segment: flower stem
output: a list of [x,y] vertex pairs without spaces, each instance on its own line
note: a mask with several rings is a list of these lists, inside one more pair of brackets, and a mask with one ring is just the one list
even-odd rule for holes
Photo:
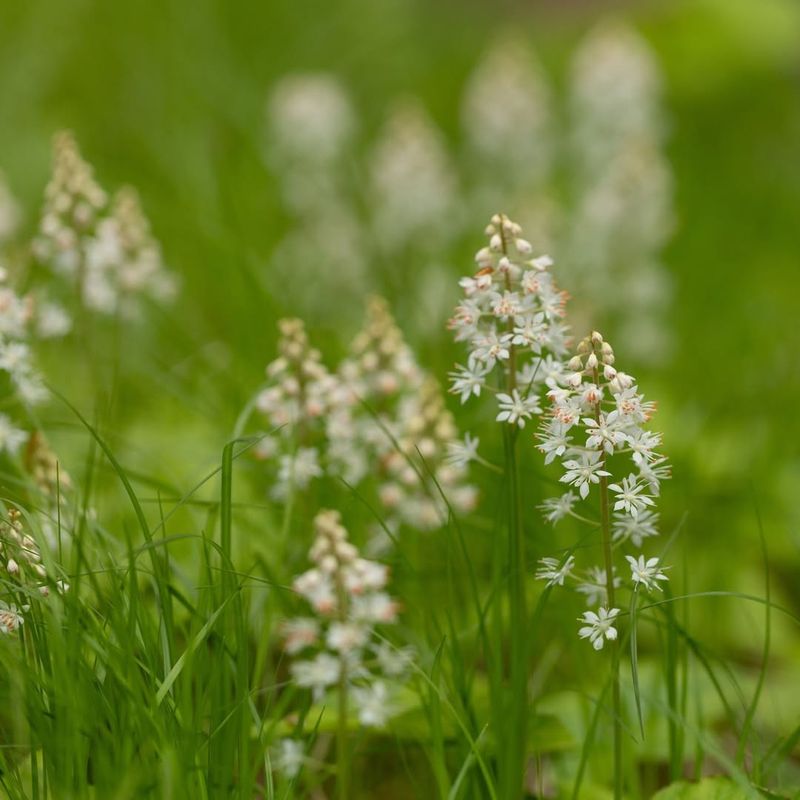
[[[613,734],[614,796],[615,800],[621,800],[623,791],[622,748],[622,715],[619,674],[619,649],[618,642],[614,640],[611,644],[611,678],[613,725]],[[601,526],[606,578],[607,609],[615,608],[614,566],[613,561],[609,493],[607,476],[601,475],[600,482]],[[595,405],[595,418],[599,424],[601,417],[600,401]],[[601,471],[606,472],[606,452],[603,450]],[[598,369],[594,368],[594,384],[599,386],[599,376]]]
[[348,709],[348,681],[346,660],[343,655],[340,660],[340,673],[338,689],[339,698],[338,711],[337,740],[337,795],[340,800],[349,800],[350,796],[349,778],[350,766],[347,723]]
[[509,596],[510,690],[508,711],[511,734],[507,754],[506,797],[518,798],[521,792],[525,768],[527,720],[527,664],[528,658],[527,613],[524,577],[526,564],[524,539],[521,520],[519,476],[516,453],[517,432],[506,424],[504,438],[508,484],[508,558]]
[[[337,731],[337,766],[336,779],[337,797],[341,800],[350,800],[350,758],[348,732],[348,660],[343,649],[340,654],[339,665]],[[341,570],[337,570],[336,583],[338,599],[338,618],[340,622],[346,622],[348,615],[348,596],[341,574]]]
[[[518,430],[513,426],[504,424],[504,438],[505,464],[508,482],[508,543],[510,690],[508,698],[508,718],[511,735],[506,748],[507,768],[505,779],[501,782],[505,789],[504,796],[514,800],[521,795],[525,772],[527,720],[527,678],[528,640],[525,583],[526,558],[520,499],[520,487],[516,448]],[[509,356],[506,371],[506,392],[511,396],[517,385],[516,348],[512,342],[509,347]],[[508,251],[503,224],[504,217],[499,227],[503,253],[507,255]],[[508,319],[507,332],[512,333],[514,328],[513,319]],[[506,289],[511,290],[510,278],[505,274]]]

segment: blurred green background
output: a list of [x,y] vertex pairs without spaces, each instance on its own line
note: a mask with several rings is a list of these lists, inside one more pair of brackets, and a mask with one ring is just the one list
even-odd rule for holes
[[[675,473],[661,509],[667,531],[686,518],[680,541],[692,588],[764,592],[758,532],[759,514],[767,539],[774,599],[800,614],[800,505],[800,423],[795,408],[800,391],[800,4],[793,0],[690,0],[622,2],[446,2],[442,0],[341,0],[332,3],[145,0],[135,2],[1,1],[0,6],[0,166],[24,207],[26,230],[32,234],[50,166],[50,139],[57,129],[72,128],[104,185],[136,184],[168,263],[183,281],[180,300],[122,348],[126,367],[114,440],[125,462],[185,488],[215,462],[239,412],[263,379],[263,367],[274,355],[275,319],[297,311],[270,262],[289,222],[275,175],[264,159],[264,111],[267,94],[277,78],[294,71],[330,71],[341,79],[354,98],[364,141],[378,130],[395,96],[417,96],[455,149],[460,141],[459,100],[463,85],[496,32],[511,30],[530,42],[559,93],[564,87],[569,59],[581,38],[599,21],[613,16],[631,23],[652,46],[665,79],[666,155],[673,172],[677,226],[663,257],[675,285],[667,320],[675,347],[668,361],[637,375],[646,394],[659,400],[659,420]],[[442,377],[461,354],[440,322],[421,331],[407,314],[420,300],[421,286],[403,260],[383,264],[376,285],[391,288],[390,301],[425,365]],[[721,600],[701,622],[713,642],[747,663],[758,650],[762,611],[736,605],[720,616]],[[54,346],[44,356],[51,382],[84,409],[95,402],[81,384],[81,369]],[[452,279],[452,303],[458,296],[455,279],[472,271],[471,253],[482,243],[483,218],[469,224],[474,233],[443,252],[438,262]],[[353,307],[349,326],[323,317],[306,320],[331,354],[340,354],[361,318],[361,310]],[[800,656],[800,636],[781,626],[772,653],[778,667]],[[70,415],[53,405],[49,421],[66,423]],[[625,343],[615,343],[619,360],[624,362]]]

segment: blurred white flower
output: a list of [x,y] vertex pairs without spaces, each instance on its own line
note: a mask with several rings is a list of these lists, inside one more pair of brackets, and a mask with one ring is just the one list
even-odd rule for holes
[[606,640],[612,641],[617,639],[618,632],[614,625],[616,618],[621,610],[617,608],[608,609],[600,607],[597,613],[590,611],[584,612],[579,621],[585,624],[579,630],[579,638],[588,638],[594,649],[598,650],[602,649]]
[[411,245],[420,250],[430,249],[453,236],[458,231],[460,215],[458,200],[457,176],[451,164],[444,138],[417,100],[408,100],[395,104],[370,156],[368,171],[370,183],[369,201],[378,247],[390,253],[396,253]]
[[272,756],[272,760],[275,767],[286,779],[290,780],[296,778],[302,768],[305,758],[305,752],[303,743],[292,739],[284,738],[277,741],[273,747]]
[[562,563],[557,559],[549,557],[542,558],[539,562],[540,566],[535,575],[536,579],[546,581],[546,586],[564,585],[564,581],[571,573],[574,567],[575,561],[574,557],[570,555]]

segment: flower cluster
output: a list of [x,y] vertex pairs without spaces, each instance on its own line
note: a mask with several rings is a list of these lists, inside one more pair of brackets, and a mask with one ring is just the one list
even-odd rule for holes
[[385,723],[391,712],[385,679],[401,676],[408,665],[408,653],[391,648],[377,633],[377,626],[396,622],[399,606],[385,591],[389,571],[384,565],[362,558],[349,540],[338,511],[322,510],[314,519],[315,539],[308,554],[314,566],[294,579],[293,589],[311,605],[313,616],[289,620],[284,627],[285,650],[292,656],[303,656],[291,665],[291,674],[298,685],[312,690],[315,699],[320,700],[329,689],[337,687],[351,696],[362,725],[379,727]]
[[[497,420],[521,427],[541,412],[541,395],[543,387],[559,387],[563,377],[561,358],[566,351],[567,328],[563,321],[567,295],[557,287],[549,269],[553,261],[546,255],[534,257],[531,243],[523,238],[520,226],[498,213],[485,230],[490,242],[475,255],[479,269],[474,276],[463,278],[460,283],[465,295],[449,323],[457,341],[465,341],[470,349],[466,366],[458,365],[451,375],[451,392],[459,395],[462,403],[484,391],[495,392],[498,406]],[[500,372],[501,391],[496,391],[490,384],[490,377],[494,371]]]
[[138,194],[134,188],[125,186],[114,195],[109,215],[100,222],[95,238],[90,243],[87,260],[87,282],[84,288],[86,302],[89,307],[104,313],[118,312],[127,317],[134,317],[138,311],[136,298],[146,296],[157,302],[164,303],[173,299],[177,286],[173,275],[164,269],[160,245],[152,236],[149,223],[142,210]]
[[266,160],[281,174],[284,199],[293,210],[302,212],[319,207],[320,196],[329,199],[339,193],[337,172],[346,151],[349,147],[355,131],[355,115],[346,91],[334,76],[323,73],[286,75],[274,85],[267,100],[266,117],[269,147]]
[[[458,201],[457,180],[443,136],[420,104],[414,101],[399,102],[392,110],[372,151],[369,166],[370,186],[370,206],[373,211],[373,224],[379,248],[390,253],[401,252],[409,246],[430,245],[447,239],[457,227],[451,220],[458,217]],[[442,219],[451,221],[443,226]]]
[[[295,309],[317,318],[341,319],[350,302],[355,302],[368,279],[367,267],[368,257],[364,234],[347,178],[357,119],[349,96],[340,81],[333,75],[322,73],[288,74],[275,83],[268,98],[266,112],[266,160],[278,179],[278,188],[292,217],[285,234],[276,247],[271,260],[271,270]],[[328,303],[330,292],[335,290],[342,303]],[[306,289],[312,281],[317,290],[311,293]]]
[[[488,214],[501,202],[513,202],[515,208],[525,207],[526,213],[531,199],[540,194],[555,162],[551,93],[545,75],[522,38],[504,35],[492,44],[471,75],[464,90],[461,106],[462,124],[470,151],[469,163],[474,163],[480,171],[475,209]],[[543,202],[537,202],[534,214],[523,213],[525,222],[537,223],[543,215]]]
[[[420,367],[383,299],[375,297],[369,300],[365,325],[352,342],[347,356],[334,373],[327,370],[318,351],[311,347],[302,321],[295,319],[280,322],[279,357],[267,367],[269,382],[257,397],[256,406],[273,430],[259,443],[258,454],[276,466],[273,489],[274,499],[285,499],[292,489],[303,491],[315,479],[327,473],[354,486],[375,480],[377,496],[386,514],[385,527],[394,531],[403,523],[426,531],[440,526],[447,521],[448,505],[459,513],[473,509],[477,492],[467,481],[466,461],[451,457],[457,445],[455,424],[436,381]],[[383,533],[375,531],[374,550],[386,544]]]
[[[559,459],[562,467],[561,481],[571,488],[560,497],[546,502],[543,506],[546,518],[553,523],[572,513],[576,504],[599,492],[602,523],[611,539],[619,546],[629,543],[638,548],[645,539],[657,534],[658,513],[654,510],[662,481],[670,475],[666,459],[656,451],[661,445],[661,435],[646,428],[656,406],[644,399],[633,377],[616,368],[613,348],[595,331],[579,343],[577,354],[568,362],[564,385],[552,388],[548,394],[553,406],[536,435],[547,464]],[[571,555],[564,559],[543,558],[537,577],[552,585],[564,585],[566,578],[577,577],[578,591],[586,595],[589,604],[602,603],[599,611],[584,614],[581,636],[589,637],[596,650],[617,635],[612,623],[619,609],[607,607],[613,602],[614,589],[622,584],[612,567],[590,569],[583,578],[572,575],[576,559]],[[658,589],[658,582],[666,579],[657,559],[627,556],[633,582],[648,590]]]
[[[7,512],[6,518],[0,520],[0,562],[6,573],[16,586],[30,591],[34,589],[44,596],[48,596],[50,591],[47,579],[47,572],[43,562],[40,549],[35,539],[25,529],[22,514],[18,509],[12,507]],[[69,587],[65,582],[59,579],[55,583],[59,591],[66,591]]]
[[[111,200],[95,179],[92,168],[83,158],[73,135],[62,131],[55,138],[52,176],[45,190],[45,201],[38,234],[31,249],[38,260],[67,281],[69,291],[77,291],[81,303],[88,309],[104,314],[134,315],[137,311],[136,299],[144,295],[161,303],[172,299],[176,287],[174,279],[163,267],[159,245],[152,236],[135,190],[123,187]],[[63,333],[69,327],[62,320],[58,326]]]
[[447,503],[458,512],[466,512],[474,507],[477,492],[466,481],[466,463],[453,462],[448,456],[456,441],[457,432],[453,418],[447,409],[438,383],[421,369],[383,299],[375,297],[370,300],[364,327],[351,344],[349,357],[340,365],[339,373],[342,383],[351,393],[352,402],[348,410],[350,425],[342,425],[337,419],[331,447],[342,457],[348,446],[358,448],[362,460],[379,479],[378,496],[387,515],[386,524],[391,529],[404,523],[426,531],[441,526],[447,519]]
[[[0,373],[7,375],[13,390],[24,405],[33,405],[43,400],[46,394],[41,377],[34,364],[29,342],[32,327],[34,323],[35,307],[31,297],[20,297],[6,282],[5,270],[0,269]],[[10,419],[5,415],[0,415],[0,448],[14,454],[24,439],[13,427]]]
[[628,343],[631,357],[652,363],[666,355],[670,349],[669,327],[664,324],[664,313],[671,299],[671,280],[658,256],[673,230],[672,181],[669,166],[662,150],[664,127],[660,105],[661,81],[655,57],[646,41],[632,30],[618,24],[602,26],[588,36],[575,55],[570,85],[571,126],[570,153],[574,171],[575,203],[565,247],[570,267],[575,271],[568,276],[574,292],[589,300],[579,310],[592,320],[608,318],[614,322],[616,335]]
[[257,396],[256,405],[272,430],[260,441],[257,454],[277,465],[277,473],[272,491],[275,499],[284,499],[294,490],[304,491],[312,480],[323,475],[322,452],[327,417],[339,404],[339,383],[322,362],[320,352],[310,345],[304,324],[300,319],[292,318],[279,321],[280,336],[278,346],[279,356],[267,366],[268,385]]

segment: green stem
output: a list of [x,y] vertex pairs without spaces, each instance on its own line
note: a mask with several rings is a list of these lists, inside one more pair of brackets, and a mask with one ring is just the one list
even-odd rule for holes
[[340,800],[350,800],[349,778],[350,766],[347,723],[348,709],[348,687],[346,659],[343,655],[340,659],[339,698],[337,734],[337,795]]
[[507,757],[506,796],[515,800],[521,796],[525,768],[527,717],[528,700],[527,695],[527,615],[525,589],[525,550],[521,519],[519,475],[516,454],[516,432],[506,425],[504,440],[508,481],[508,501],[509,505],[508,540],[509,605],[510,617],[509,633],[510,651],[510,674],[509,719],[511,734]]
[[[510,689],[508,700],[508,717],[511,733],[507,748],[507,773],[502,783],[505,789],[504,795],[511,800],[516,800],[521,796],[525,771],[528,697],[527,685],[528,640],[525,583],[526,560],[524,536],[522,524],[520,484],[516,449],[517,429],[504,423],[504,439],[505,463],[508,481],[508,551],[509,607]],[[512,395],[517,386],[516,371],[516,347],[510,343],[508,364],[505,372],[507,394]],[[502,217],[499,229],[503,254],[508,254]],[[510,279],[507,273],[505,277],[506,289],[512,290]],[[507,325],[508,332],[513,333],[513,320],[509,319]]]
[[[619,673],[619,652],[618,641],[610,642],[612,659],[611,674],[613,724],[613,734],[614,796],[615,800],[621,800],[623,792],[622,745],[622,714]],[[600,476],[601,525],[606,578],[607,609],[615,608],[614,568],[613,560],[608,481],[606,476]],[[595,418],[599,423],[601,414],[599,401],[595,407]],[[594,384],[599,386],[599,375],[596,367],[594,371]],[[601,470],[606,471],[606,454],[604,449]]]
[[[337,775],[336,786],[338,800],[350,800],[350,759],[348,735],[348,665],[345,653],[341,651],[340,658],[340,672],[338,684],[337,753]],[[348,615],[348,595],[342,579],[340,563],[336,580],[338,599],[338,620],[343,623],[347,621]]]

